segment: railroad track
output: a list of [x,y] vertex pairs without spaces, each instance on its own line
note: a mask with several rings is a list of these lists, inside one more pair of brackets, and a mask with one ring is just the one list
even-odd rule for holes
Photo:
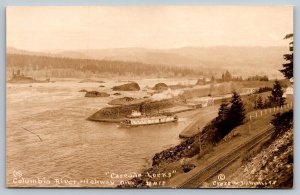
[[222,156],[216,160],[216,161],[205,168],[201,170],[179,185],[178,184],[177,188],[192,188],[199,187],[206,181],[215,175],[230,164],[241,156],[246,151],[252,148],[258,144],[263,140],[272,134],[273,127],[268,127],[267,129],[260,133],[255,136],[249,140],[228,153],[224,156]]

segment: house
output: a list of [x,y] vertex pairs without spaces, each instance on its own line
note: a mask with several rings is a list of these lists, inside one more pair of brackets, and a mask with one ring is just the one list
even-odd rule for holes
[[293,91],[294,93],[293,84],[293,78],[290,79],[291,85],[290,86],[286,88],[284,93],[283,96],[284,97],[288,100],[293,100],[293,94],[294,96]]

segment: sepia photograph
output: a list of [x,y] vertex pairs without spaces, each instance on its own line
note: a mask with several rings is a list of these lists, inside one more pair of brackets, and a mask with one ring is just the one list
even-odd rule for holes
[[6,186],[10,188],[184,188],[188,189],[205,188],[269,188],[293,189],[294,158],[293,133],[294,129],[293,116],[294,98],[293,77],[293,6],[173,6],[7,6],[6,14]]

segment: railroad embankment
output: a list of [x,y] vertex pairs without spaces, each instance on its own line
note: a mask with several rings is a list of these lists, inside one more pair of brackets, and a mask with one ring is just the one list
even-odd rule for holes
[[130,187],[147,187],[154,182],[161,184],[163,179],[160,178],[147,177],[151,173],[150,175],[167,172],[175,172],[174,178],[168,178],[163,180],[163,184],[159,186],[150,186],[153,187],[169,187],[168,183],[170,179],[175,180],[176,178],[184,179],[188,172],[189,172],[195,168],[208,166],[221,155],[229,152],[233,149],[244,143],[248,140],[261,132],[266,128],[270,127],[269,123],[272,118],[272,115],[266,115],[251,121],[246,121],[243,125],[239,126],[232,130],[232,132],[218,143],[214,142],[214,136],[215,132],[214,123],[214,119],[203,128],[201,135],[201,146],[202,151],[200,151],[200,133],[184,140],[180,144],[155,154],[152,160],[152,166],[144,171],[142,177],[134,178],[128,184],[120,186],[125,188]]

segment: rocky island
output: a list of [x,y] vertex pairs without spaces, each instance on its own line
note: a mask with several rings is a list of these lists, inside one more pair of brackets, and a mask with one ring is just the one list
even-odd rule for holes
[[92,91],[86,91],[85,97],[108,97],[111,95],[109,94],[104,92]]
[[7,81],[10,83],[45,83],[50,82],[50,79],[42,80],[37,80],[31,77],[27,76],[26,76],[22,73],[21,73],[20,69],[19,71],[18,69],[16,74],[13,70],[12,77],[10,80]]
[[137,84],[139,83],[133,82],[125,84],[119,86],[115,86],[112,88],[114,92],[115,91],[138,91],[140,90],[140,86]]
[[152,88],[153,90],[162,91],[167,90],[169,88],[167,84],[163,83],[158,83]]
[[174,106],[174,100],[169,100],[153,101],[150,100],[142,102],[133,104],[115,106],[111,107],[106,107],[101,109],[95,113],[88,117],[88,120],[103,122],[120,122],[122,121],[135,110],[140,110],[141,106],[143,110],[143,111],[146,115],[150,115],[161,112],[160,111],[160,110]]

